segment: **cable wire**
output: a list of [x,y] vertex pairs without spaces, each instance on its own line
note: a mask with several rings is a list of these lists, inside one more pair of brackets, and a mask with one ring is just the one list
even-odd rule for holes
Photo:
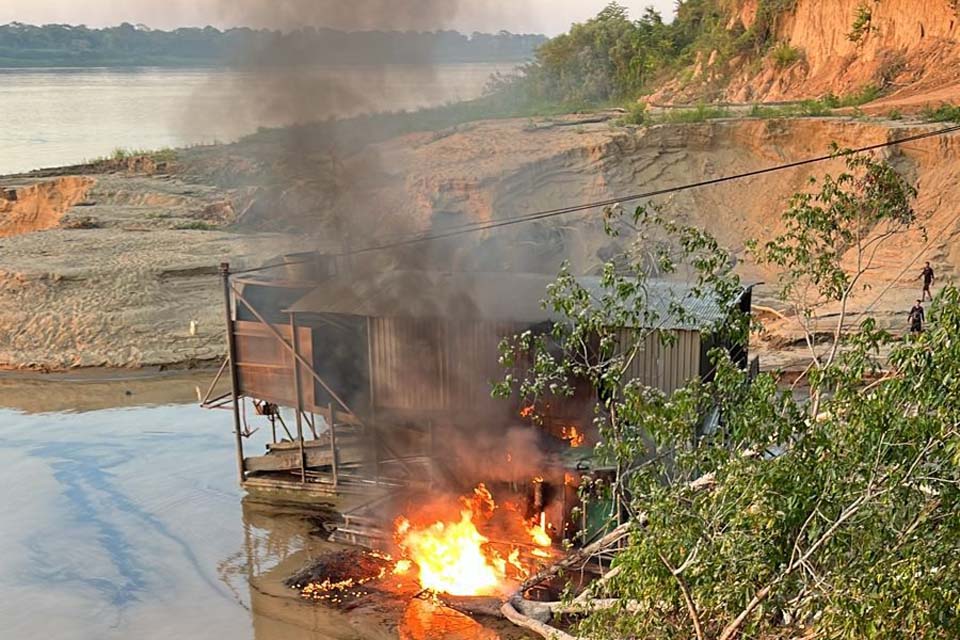
[[[346,257],[399,248],[483,231],[487,231],[556,217],[685,191],[768,174],[836,159],[844,156],[876,150],[960,132],[960,124],[897,139],[815,157],[736,174],[599,201],[541,211],[529,214],[492,221],[470,223],[435,233],[424,232],[375,245],[333,254],[332,257]],[[310,259],[299,261],[239,271],[233,275],[244,275],[282,267],[308,263]]]

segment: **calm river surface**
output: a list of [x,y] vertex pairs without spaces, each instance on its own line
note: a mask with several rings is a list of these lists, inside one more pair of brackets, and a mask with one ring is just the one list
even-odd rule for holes
[[[205,411],[196,406],[196,385],[205,386],[212,375],[154,380],[120,380],[92,383],[28,382],[0,379],[0,516],[0,637],[69,640],[129,639],[314,640],[343,636],[336,621],[323,620],[323,612],[288,613],[295,623],[274,614],[252,585],[284,561],[297,566],[327,545],[311,534],[302,514],[272,512],[243,503],[237,485],[229,411]],[[283,608],[306,607],[293,598]]]
[[429,67],[411,66],[317,68],[298,72],[250,72],[203,69],[0,69],[0,175],[45,167],[71,164],[111,154],[116,149],[154,149],[233,140],[262,126],[278,126],[342,115],[433,106],[478,97],[492,73],[513,69],[511,64],[452,64]]

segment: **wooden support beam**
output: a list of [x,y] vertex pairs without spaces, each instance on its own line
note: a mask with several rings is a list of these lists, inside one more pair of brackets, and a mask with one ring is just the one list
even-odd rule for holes
[[332,402],[328,408],[331,419],[329,424],[330,432],[330,441],[333,481],[334,487],[337,487],[339,483],[339,478],[338,457],[336,433],[336,422],[334,418],[334,408]]
[[230,281],[230,268],[229,263],[221,263],[220,268],[224,297],[228,359],[230,364],[231,382],[231,396],[233,413],[237,463],[240,483],[244,482],[246,474],[243,447],[243,436],[241,426],[239,403],[240,394],[239,383],[236,366],[237,359],[236,354],[236,345],[231,308],[231,291],[232,287]]
[[[306,484],[306,459],[304,448],[303,422],[302,420],[303,404],[300,375],[300,356],[298,328],[296,320],[296,313],[290,312],[290,320],[292,335],[292,343],[293,353],[295,357],[293,365],[293,372],[296,407],[296,420],[297,440],[299,447],[300,460],[301,482]],[[336,477],[336,468],[334,465],[334,477]]]
[[230,361],[229,354],[224,360],[219,369],[207,392],[201,401],[201,406],[205,405],[210,401],[211,397],[227,366]]

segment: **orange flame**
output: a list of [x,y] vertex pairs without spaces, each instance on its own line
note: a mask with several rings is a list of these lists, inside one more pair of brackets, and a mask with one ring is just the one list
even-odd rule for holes
[[534,405],[529,405],[522,408],[520,412],[520,417],[526,419],[530,418],[534,416],[536,410]]
[[489,520],[497,509],[497,505],[490,492],[484,484],[480,483],[469,496],[463,496],[459,499],[462,506],[472,514],[480,517],[484,520]]
[[493,518],[497,505],[488,489],[481,483],[471,494],[460,498],[460,521],[436,521],[426,525],[413,524],[408,518],[400,517],[396,524],[396,541],[405,558],[418,568],[420,586],[436,592],[459,596],[494,595],[503,590],[502,586],[510,577],[525,576],[527,572],[521,563],[519,549],[515,548],[505,557],[489,546],[489,539],[477,528],[488,523]]
[[585,444],[585,435],[580,432],[576,427],[571,425],[562,427],[561,433],[562,435],[562,439],[568,442],[572,448],[579,448]]
[[[535,521],[528,523],[527,527],[527,531],[534,543],[541,547],[551,547],[553,542],[546,529],[545,513],[541,513],[539,523]],[[534,555],[543,556],[534,551]]]
[[398,523],[397,533],[400,537],[400,547],[419,568],[419,580],[423,588],[452,595],[488,595],[494,593],[497,587],[505,578],[505,573],[489,562],[483,548],[488,541],[477,529],[473,521],[473,514],[466,509],[461,512],[461,521],[453,523],[438,522],[423,528],[415,528],[403,517]]

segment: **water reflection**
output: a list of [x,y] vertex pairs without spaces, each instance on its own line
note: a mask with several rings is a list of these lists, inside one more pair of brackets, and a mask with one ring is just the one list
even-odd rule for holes
[[[0,386],[4,408],[0,408],[0,499],[6,507],[0,523],[4,554],[0,554],[0,620],[4,637],[16,638],[43,635],[64,639],[207,637],[271,638],[251,612],[251,581],[263,578],[284,562],[310,558],[312,544],[327,544],[309,533],[312,526],[305,515],[242,507],[240,490],[236,487],[230,421],[224,412],[204,411],[190,403],[198,381],[206,378],[183,377],[162,381],[103,380],[83,383],[3,380]],[[132,398],[157,403],[153,406],[127,406]],[[284,599],[298,607],[296,593],[280,592]]]
[[59,640],[172,639],[335,640],[438,637],[451,638],[487,638],[476,624],[447,610],[438,612],[408,598],[386,597],[362,603],[348,613],[305,601],[283,581],[321,556],[339,548],[328,542],[318,520],[329,513],[263,505],[245,499],[236,485],[230,417],[226,412],[201,410],[195,403],[195,387],[211,379],[207,376],[173,376],[162,381],[123,379],[71,382],[64,379],[22,381],[0,380],[0,499],[6,508],[0,520],[0,627],[3,638],[52,637]]

